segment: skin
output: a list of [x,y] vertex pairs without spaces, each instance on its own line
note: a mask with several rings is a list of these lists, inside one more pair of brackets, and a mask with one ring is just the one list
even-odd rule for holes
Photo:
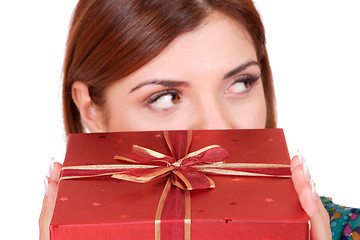
[[[136,72],[112,85],[107,91],[107,102],[105,108],[100,109],[92,105],[87,92],[87,86],[80,82],[75,82],[73,91],[74,99],[80,110],[85,113],[82,117],[91,132],[102,131],[155,130],[162,129],[191,129],[264,128],[266,119],[266,107],[263,88],[260,76],[260,69],[257,63],[256,52],[249,36],[240,26],[231,20],[221,15],[216,15],[196,30],[180,36],[157,57]],[[164,95],[151,105],[147,101],[163,91],[172,91],[172,93]],[[235,80],[248,79],[259,79],[255,83],[241,82],[234,84]],[[241,66],[247,67],[242,71],[226,76],[231,72]],[[171,87],[158,84],[162,82],[175,85]]]
[[[91,132],[110,131],[130,131],[176,129],[226,129],[265,128],[266,114],[266,106],[260,70],[257,63],[256,52],[250,37],[242,27],[231,19],[219,13],[214,13],[198,28],[177,38],[157,57],[134,73],[115,83],[107,89],[105,106],[95,106],[89,95],[87,86],[82,82],[78,81],[73,84],[73,98],[80,112],[83,122]],[[291,168],[293,175],[293,182],[301,203],[311,222],[311,239],[331,239],[328,215],[312,186],[306,166],[296,155],[291,162]],[[44,198],[43,207],[39,221],[40,231],[40,239],[48,239],[48,228],[55,202],[61,165],[56,163],[51,165],[49,178],[46,179],[47,190]]]

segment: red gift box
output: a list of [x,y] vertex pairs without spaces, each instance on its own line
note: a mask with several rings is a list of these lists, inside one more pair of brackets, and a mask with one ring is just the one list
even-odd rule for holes
[[[140,183],[130,182],[113,178],[106,175],[88,178],[84,178],[75,170],[71,173],[79,176],[79,178],[64,179],[60,181],[53,217],[50,226],[51,239],[161,239],[249,239],[309,239],[309,224],[307,216],[302,209],[290,178],[257,176],[207,175],[215,182],[216,188],[187,191],[183,190],[175,190],[189,195],[191,204],[186,205],[187,213],[177,212],[185,203],[171,199],[167,202],[165,217],[156,220],[159,202],[171,173],[150,182]],[[225,149],[229,155],[225,160],[226,164],[236,163],[259,164],[276,164],[289,165],[290,159],[282,129],[264,129],[260,130],[193,130],[189,153],[216,144]],[[159,131],[146,132],[99,133],[87,134],[75,134],[69,136],[64,168],[71,168],[71,166],[112,166],[120,163],[114,156],[125,156],[131,152],[134,144],[170,156],[172,155],[164,137],[164,133]],[[103,172],[90,172],[90,175],[102,174]],[[161,221],[161,231],[156,227]],[[134,170],[128,170],[126,174],[131,174]],[[106,173],[115,171],[107,169]],[[187,214],[192,216],[189,220]],[[175,193],[172,197],[177,198]]]

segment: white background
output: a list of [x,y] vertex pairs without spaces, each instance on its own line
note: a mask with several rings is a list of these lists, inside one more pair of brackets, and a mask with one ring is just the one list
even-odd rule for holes
[[[359,177],[360,157],[358,151],[360,143],[360,112],[359,108],[360,98],[360,58],[360,4],[358,0],[333,1],[329,0],[305,0],[301,1],[257,0],[257,6],[262,15],[268,39],[268,49],[274,77],[278,106],[278,126],[284,128],[292,156],[300,148],[309,163],[311,173],[317,184],[318,194],[334,197],[334,202],[354,207],[360,207]],[[0,155],[1,165],[0,184],[1,188],[0,209],[0,236],[13,236],[7,239],[37,239],[38,233],[37,223],[44,192],[44,179],[48,172],[49,158],[53,156],[62,163],[65,149],[65,141],[62,123],[60,86],[63,56],[70,17],[76,1],[21,0],[19,1],[1,1],[0,6],[0,121],[1,134]]]

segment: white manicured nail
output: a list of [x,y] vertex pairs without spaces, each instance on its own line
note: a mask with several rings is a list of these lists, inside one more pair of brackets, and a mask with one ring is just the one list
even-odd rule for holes
[[308,166],[307,161],[306,163],[305,159],[303,159],[304,163],[303,164],[304,175],[307,182],[309,182],[311,178],[311,176]]
[[310,182],[312,189],[312,195],[314,200],[318,199],[317,198],[316,188],[315,185],[316,185],[313,179],[311,179]]
[[302,154],[301,154],[300,150],[297,150],[297,154],[300,164],[303,164],[304,163],[304,159]]
[[53,175],[54,163],[54,159],[52,156],[50,160],[49,171],[49,178],[52,179]]
[[49,184],[49,180],[48,176],[46,176],[44,181],[45,189],[45,195],[49,194],[48,193]]

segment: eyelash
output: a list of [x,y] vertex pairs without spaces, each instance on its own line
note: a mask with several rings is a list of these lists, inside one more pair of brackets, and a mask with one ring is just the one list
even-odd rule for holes
[[[168,88],[158,92],[150,96],[144,101],[145,105],[150,106],[153,104],[162,97],[168,95],[175,95],[180,98],[180,102],[181,101],[181,97],[180,97],[182,93],[180,90],[172,88]],[[231,87],[233,85],[240,82],[242,83],[249,84],[249,88],[247,91],[251,88],[253,84],[256,84],[257,80],[261,77],[261,73],[257,76],[243,75],[235,77],[234,80],[225,88],[227,89]]]
[[[247,75],[235,76],[235,78],[226,85],[225,89],[224,94],[227,94],[237,96],[242,96],[240,95],[245,94],[249,91],[250,91],[252,86],[257,83],[257,81],[261,76],[261,74],[260,74],[256,76]],[[245,84],[246,90],[240,93],[233,93],[231,90],[232,86],[233,86],[237,83],[241,83]]]
[[160,98],[167,95],[181,95],[181,92],[179,90],[175,89],[169,88],[156,93],[152,95],[145,100],[145,103],[148,105],[150,105],[157,101]]
[[247,83],[251,85],[250,86],[256,82],[261,76],[262,75],[255,76],[255,77],[248,75],[243,75],[236,77],[233,82],[232,82],[230,86],[236,83],[241,82]]

